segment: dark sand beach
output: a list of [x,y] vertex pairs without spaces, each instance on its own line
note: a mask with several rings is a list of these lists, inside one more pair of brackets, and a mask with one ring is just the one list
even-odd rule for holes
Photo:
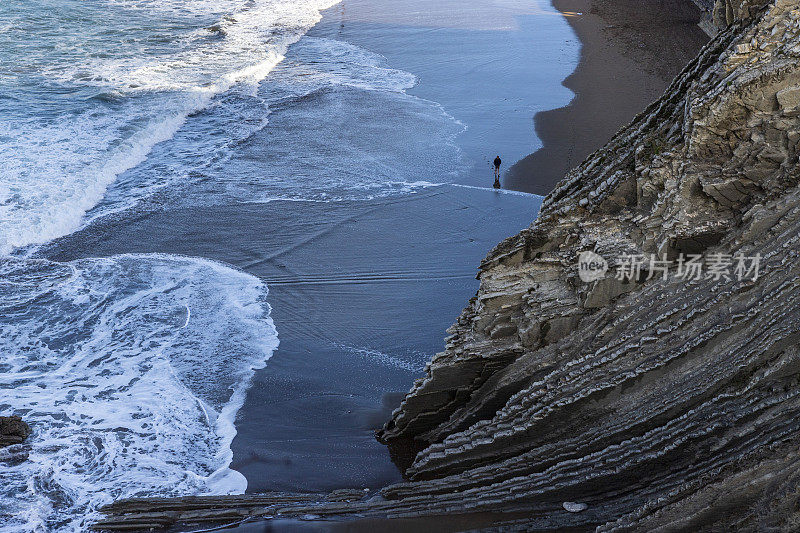
[[[452,142],[461,154],[463,172],[433,177],[426,161],[416,162],[421,182],[439,182],[412,193],[356,200],[326,201],[206,202],[202,188],[180,193],[182,203],[197,195],[197,205],[181,207],[167,200],[99,219],[84,229],[57,240],[42,250],[41,256],[59,261],[127,253],[175,254],[207,258],[229,264],[265,282],[280,345],[265,367],[257,371],[236,421],[232,468],[246,476],[249,491],[324,491],[339,488],[375,489],[402,479],[387,450],[373,436],[433,355],[443,349],[447,330],[477,288],[476,269],[492,246],[530,224],[536,217],[542,198],[515,191],[492,191],[489,161],[499,151],[507,163],[525,158],[517,170],[546,151],[524,158],[540,146],[533,132],[532,115],[567,104],[572,96],[560,83],[576,66],[578,45],[562,16],[548,5],[512,2],[499,6],[483,0],[431,4],[419,1],[400,4],[379,0],[347,0],[328,10],[307,38],[343,41],[386,57],[388,67],[415,74],[418,82],[403,98],[344,86],[288,101],[271,109],[270,126],[251,135],[225,161],[226,172],[236,177],[253,175],[255,180],[272,169],[267,154],[290,152],[303,159],[309,150],[322,150],[327,161],[340,155],[329,147],[340,130],[349,133],[336,150],[355,149],[376,166],[392,147],[384,142],[403,127],[380,113],[387,105],[414,104],[408,116],[433,108],[465,128]],[[565,84],[579,93],[572,106],[552,113],[566,113],[581,135],[545,128],[541,135],[567,150],[574,164],[659,92],[673,70],[656,68],[659,58],[618,78],[608,76],[584,93],[574,79],[591,86],[585,65],[638,64],[641,58],[623,51],[630,44],[621,37],[610,40],[599,15],[569,18],[584,42],[582,69]],[[647,50],[686,46],[672,66],[694,53],[681,33],[665,32],[637,36]],[[505,186],[546,192],[552,184],[533,175],[512,173]],[[582,9],[584,2],[559,2],[559,9]],[[201,125],[213,108],[191,119]],[[298,116],[319,130],[302,130]],[[289,49],[284,69],[298,60]],[[694,35],[688,19],[677,26]],[[320,140],[318,144],[302,144],[307,137]]]
[[492,186],[492,161],[498,153],[503,160],[503,170],[542,146],[534,132],[532,118],[535,114],[567,105],[574,95],[560,83],[575,70],[579,57],[579,43],[560,13],[554,9],[549,0],[515,1],[498,3],[485,0],[443,0],[439,1],[415,0],[399,3],[386,0],[344,0],[324,13],[324,19],[309,32],[308,37],[324,37],[348,42],[385,56],[392,67],[407,71],[417,77],[417,84],[407,93],[441,105],[442,110],[463,124],[465,130],[455,140],[467,163],[467,169],[458,178],[459,182],[477,186]]
[[[435,3],[420,1],[398,4],[380,0],[346,0],[323,13],[323,20],[288,51],[282,64],[264,80],[264,88],[291,69],[310,69],[316,59],[308,54],[308,45],[336,49],[330,42],[345,42],[358,65],[359,49],[384,56],[387,67],[414,74],[417,83],[406,94],[342,85],[283,100],[270,108],[268,127],[254,133],[226,158],[222,179],[262,181],[290,153],[289,177],[300,173],[297,167],[317,165],[311,175],[379,171],[428,183],[414,193],[331,201],[219,202],[201,187],[190,187],[173,199],[174,193],[118,215],[99,218],[87,228],[52,243],[41,254],[57,261],[129,253],[159,253],[208,258],[231,265],[265,282],[280,346],[255,377],[237,417],[231,467],[247,477],[248,491],[322,491],[345,487],[375,489],[402,479],[387,450],[373,436],[434,354],[443,349],[446,332],[477,288],[476,269],[492,246],[530,224],[536,217],[542,198],[518,191],[492,191],[489,161],[500,149],[508,162],[524,156],[536,146],[529,119],[535,111],[564,105],[571,97],[560,81],[575,67],[577,44],[565,21],[548,3],[512,2],[499,7],[486,0]],[[417,144],[427,138],[459,156],[447,165],[417,158],[428,152]],[[202,132],[216,111],[212,108],[192,118],[184,129]],[[415,128],[429,127],[464,130],[450,140]],[[168,158],[168,142],[151,157],[156,161]],[[543,54],[536,63],[524,60],[535,53]]]
[[403,393],[420,374],[427,360],[442,347],[445,332],[475,289],[475,268],[490,247],[534,219],[541,200],[535,197],[442,185],[416,195],[362,202],[282,202],[168,210],[101,222],[54,243],[46,253],[50,259],[61,260],[126,253],[162,253],[201,256],[236,266],[268,283],[272,317],[279,332],[280,345],[263,370],[258,371],[238,418],[232,467],[248,476],[248,490],[324,491],[342,487],[377,488],[401,478],[386,449],[372,435],[389,414]]
[[679,0],[554,0],[553,5],[564,14],[582,43],[581,59],[575,71],[564,80],[564,86],[574,91],[575,97],[568,106],[538,113],[535,117],[536,134],[543,142],[543,148],[517,162],[508,172],[504,180],[505,187],[546,195],[568,170],[579,164],[591,153],[605,144],[617,131],[662,94],[672,80],[710,38],[697,26],[702,14],[691,2]]

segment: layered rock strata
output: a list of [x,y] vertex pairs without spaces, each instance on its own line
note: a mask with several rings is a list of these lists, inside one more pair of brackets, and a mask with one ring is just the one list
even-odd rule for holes
[[[410,482],[384,489],[386,499],[442,512],[458,509],[530,512],[530,527],[548,527],[559,514],[558,525],[603,525],[608,529],[649,531],[659,527],[748,527],[797,525],[797,446],[800,442],[800,201],[798,153],[800,128],[800,7],[796,1],[757,2],[724,0],[715,7],[728,24],[675,81],[665,95],[574,171],[545,200],[539,218],[530,228],[496,246],[480,266],[480,289],[451,330],[445,351],[436,356],[379,436],[392,447],[419,450],[406,470]],[[709,270],[717,259],[732,260],[726,277],[679,278],[675,269],[680,255],[703,254]],[[634,280],[616,280],[622,256],[651,256],[675,262],[667,275],[646,263]],[[610,261],[611,272],[601,280],[585,283],[578,276],[578,254],[590,250]],[[759,259],[759,275],[738,279],[736,256]],[[582,513],[565,513],[564,501],[587,503]]]

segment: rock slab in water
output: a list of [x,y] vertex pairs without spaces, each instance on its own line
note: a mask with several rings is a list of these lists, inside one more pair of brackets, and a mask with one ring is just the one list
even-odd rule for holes
[[8,417],[0,417],[0,448],[21,443],[25,441],[31,433],[30,427],[18,416],[12,416]]

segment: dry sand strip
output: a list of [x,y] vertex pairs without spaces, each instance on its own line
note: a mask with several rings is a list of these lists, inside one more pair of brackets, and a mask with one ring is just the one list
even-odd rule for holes
[[659,98],[672,80],[696,55],[709,38],[698,25],[702,17],[700,10],[688,0],[554,0],[553,4],[567,19],[583,45],[579,66],[563,83],[577,95],[567,107],[538,113],[535,117],[536,134],[542,140],[543,148],[523,159],[510,168],[505,180],[505,187],[546,195],[563,176],[606,142],[649,104]]

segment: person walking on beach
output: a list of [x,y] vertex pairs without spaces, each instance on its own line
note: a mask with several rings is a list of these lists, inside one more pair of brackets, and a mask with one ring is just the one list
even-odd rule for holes
[[499,179],[500,175],[500,167],[502,162],[499,155],[493,160],[494,168],[494,177],[495,179],[494,184],[494,188],[498,189],[501,187]]

